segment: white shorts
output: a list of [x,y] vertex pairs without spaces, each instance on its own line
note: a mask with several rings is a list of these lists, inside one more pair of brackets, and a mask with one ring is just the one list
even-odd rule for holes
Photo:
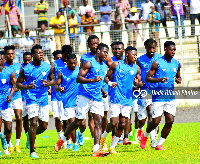
[[1,110],[0,111],[0,117],[2,117],[2,120],[12,122],[13,113],[11,108],[7,108],[9,109]]
[[118,117],[121,112],[122,116],[124,116],[128,118],[130,118],[131,108],[131,106],[127,106],[113,103],[110,103],[110,118],[117,117]]
[[131,115],[136,112],[138,112],[138,104],[137,103],[138,99],[135,99],[133,102],[132,110],[131,111]]
[[26,101],[23,101],[23,108],[22,113],[22,117],[26,117],[24,116],[28,115],[28,109],[26,103]]
[[101,102],[99,102],[91,100],[84,96],[80,95],[78,95],[77,100],[76,114],[76,118],[81,119],[86,119],[86,115],[89,110],[90,110],[91,113],[93,113],[101,115],[103,118],[104,114],[104,108],[103,101]]
[[[63,114],[65,118],[64,120],[69,120],[67,119],[75,118],[76,108],[77,107],[72,107],[74,108],[64,108],[64,114]],[[63,120],[63,119],[62,118],[62,120]]]
[[40,106],[36,104],[30,104],[32,105],[27,105],[28,111],[29,119],[38,116],[38,117],[41,121],[48,122],[49,120],[49,105],[44,106]]
[[174,116],[175,116],[176,110],[176,103],[173,99],[173,101],[167,102],[153,102],[152,105],[152,118],[156,118],[157,117],[162,116],[163,113],[166,112]]
[[151,104],[152,104],[152,99],[142,99],[143,103],[143,105],[145,108]]
[[23,109],[23,105],[22,98],[19,98],[17,99],[13,101],[12,100],[11,107],[13,109]]
[[61,119],[63,109],[63,105],[62,101],[51,101],[52,109],[53,116],[54,118],[59,117]]
[[148,115],[147,116],[147,112],[146,107],[152,104],[152,99],[142,99],[143,103],[143,107],[142,105],[138,105],[138,115],[137,115],[139,120],[141,120],[146,119]]
[[109,105],[108,96],[105,98],[103,98],[104,110],[105,111],[109,111]]

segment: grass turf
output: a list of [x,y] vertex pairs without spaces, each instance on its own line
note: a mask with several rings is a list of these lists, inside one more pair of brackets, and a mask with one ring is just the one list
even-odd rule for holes
[[[111,155],[106,156],[108,157],[96,158],[92,157],[92,153],[93,141],[91,137],[90,132],[88,128],[84,133],[84,137],[89,137],[91,140],[86,140],[84,145],[77,152],[73,152],[72,150],[61,149],[58,153],[54,151],[54,146],[58,139],[58,136],[56,130],[48,130],[41,134],[37,136],[36,141],[36,145],[37,147],[36,152],[40,159],[31,159],[30,157],[29,150],[25,147],[26,143],[26,136],[23,132],[22,135],[20,144],[22,153],[16,153],[15,151],[9,156],[3,155],[0,159],[0,163],[41,163],[96,163],[144,163],[156,163],[200,163],[200,144],[199,140],[200,132],[200,123],[182,123],[180,124],[174,124],[171,132],[167,139],[163,145],[166,150],[164,151],[157,151],[150,147],[150,139],[148,139],[146,150],[142,150],[139,146],[139,144],[135,145],[125,145],[127,146],[119,145],[116,147],[116,151],[121,154]],[[111,133],[106,140],[109,147],[111,143]],[[12,137],[13,145],[15,144],[15,134],[13,133]],[[161,124],[160,129],[164,126]],[[2,152],[4,151],[0,145]]]

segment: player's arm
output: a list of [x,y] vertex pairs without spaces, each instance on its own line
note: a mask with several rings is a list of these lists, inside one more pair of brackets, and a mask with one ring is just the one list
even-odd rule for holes
[[17,80],[17,85],[16,83],[17,88],[21,89],[22,90],[29,89],[33,89],[35,86],[35,84],[33,83],[28,84],[30,85],[23,85],[23,83],[25,80],[24,69],[22,68],[20,72],[19,76]]
[[113,88],[115,88],[117,84],[116,82],[112,82],[111,83],[110,78],[115,71],[115,69],[118,64],[118,62],[113,62],[110,67],[108,71],[107,72],[106,76],[105,76],[104,80],[107,84]]
[[134,89],[135,89],[138,88],[136,89],[140,88],[146,84],[142,81],[141,80],[141,70],[139,66],[138,67],[136,77],[137,78],[134,78],[135,85],[138,86],[133,88]]
[[180,71],[181,65],[180,63],[178,69],[175,79],[175,81],[177,84],[181,84],[182,79],[180,75]]
[[9,96],[7,96],[7,100],[6,100],[9,104],[11,101],[11,99],[15,92],[16,87],[16,83],[17,81],[15,72],[13,72],[10,77],[10,82],[12,86],[11,91]]
[[84,67],[83,66],[83,63],[81,59],[80,60],[80,68]]
[[89,79],[85,78],[86,74],[87,74],[91,67],[91,65],[90,61],[86,61],[83,66],[80,70],[76,80],[77,83],[82,83],[83,84],[93,82],[100,82],[102,80],[101,76],[97,76],[97,77],[93,79]]
[[109,95],[108,94],[103,88],[102,86],[101,91],[103,95],[103,98],[105,98]]
[[113,63],[111,58],[110,55],[107,55],[107,59],[106,60],[108,68],[110,67],[112,63]]
[[52,64],[51,67],[50,73],[48,79],[50,80],[46,80],[42,79],[44,87],[45,86],[54,86],[55,84],[54,70]]
[[154,83],[159,82],[166,83],[166,79],[167,80],[169,79],[167,77],[159,78],[153,78],[153,77],[157,70],[157,63],[155,60],[152,64],[151,68],[147,73],[145,80],[147,82]]
[[59,87],[60,83],[61,85],[62,80],[62,76],[60,72],[58,74],[58,79],[57,77],[56,83],[54,87],[55,91],[63,93],[64,91],[64,87]]

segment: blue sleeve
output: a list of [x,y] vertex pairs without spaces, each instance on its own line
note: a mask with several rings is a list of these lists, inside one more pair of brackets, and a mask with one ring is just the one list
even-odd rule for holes
[[109,7],[109,11],[112,11],[112,9],[110,5]]
[[160,20],[160,15],[157,11],[157,20]]
[[147,19],[150,19],[150,15],[149,13]]
[[100,12],[103,12],[103,8],[104,7],[100,6]]

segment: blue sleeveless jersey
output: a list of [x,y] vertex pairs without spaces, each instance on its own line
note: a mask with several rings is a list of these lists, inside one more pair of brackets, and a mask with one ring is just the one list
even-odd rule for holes
[[10,108],[10,103],[7,102],[6,99],[7,101],[7,96],[9,96],[10,95],[9,88],[11,85],[10,81],[10,77],[13,71],[12,69],[5,67],[7,68],[3,68],[2,71],[1,73],[0,71],[0,110],[4,110]]
[[24,66],[24,72],[26,84],[29,85],[29,84],[34,82],[35,86],[35,88],[33,89],[29,89],[27,90],[27,94],[26,101],[27,105],[34,104],[38,104],[39,106],[43,106],[48,105],[48,86],[43,86],[43,82],[42,79],[47,80],[50,73],[51,67],[51,65],[46,63],[42,61],[40,66],[35,66],[31,63],[33,62],[29,63],[25,68]]
[[133,93],[134,77],[136,77],[137,73],[138,66],[135,64],[133,64],[129,65],[124,63],[124,61],[120,62],[119,62],[117,66],[113,75],[114,80],[112,81],[117,82],[117,86],[111,90],[111,95],[110,100],[113,104],[114,103],[127,106],[132,106],[133,100],[132,101]]
[[[9,67],[14,73],[15,71],[16,77],[17,78],[18,78],[21,70],[21,64],[17,63],[13,63],[13,65],[8,65],[6,62],[4,63],[5,67]],[[20,89],[19,91],[15,92],[12,98],[12,102],[13,101],[19,98],[22,98],[21,91]]]
[[62,98],[63,103],[63,107],[66,108],[76,107],[76,99],[77,99],[79,83],[76,82],[77,77],[79,73],[79,68],[77,65],[75,70],[69,70],[68,67],[63,68],[61,71],[62,76],[62,80],[61,87],[64,87],[65,91],[62,94],[63,100]]
[[[117,56],[113,56],[112,58],[111,56],[111,60],[114,62],[119,61],[116,57]],[[125,55],[123,55],[123,59],[122,60],[126,59],[125,58]]]
[[79,85],[79,90],[78,94],[81,95],[82,95],[94,101],[98,101],[98,102],[102,101],[102,94],[101,89],[103,85],[105,75],[105,71],[107,71],[107,67],[105,63],[104,62],[100,63],[95,60],[97,59],[94,59],[90,61],[91,63],[91,67],[87,74],[86,74],[85,78],[89,79],[93,79],[97,77],[97,76],[101,76],[102,78],[103,79],[99,82],[93,82],[82,84]]
[[154,78],[161,78],[166,77],[169,79],[164,83],[158,82],[156,88],[152,90],[152,101],[155,102],[167,102],[171,101],[175,99],[175,95],[173,94],[175,82],[175,77],[177,73],[179,66],[180,63],[175,59],[173,58],[172,57],[171,62],[166,61],[164,57],[164,56],[156,60],[157,62],[157,70],[154,76]]
[[[58,77],[58,73],[62,71],[61,70],[65,67],[66,67],[66,63],[62,60],[62,58],[59,59],[53,62],[54,63],[55,75],[55,81]],[[60,95],[63,95],[59,92],[57,92],[54,90],[54,86],[51,87],[52,92],[51,97],[51,101],[57,101],[55,100],[62,101],[62,96]]]
[[[22,100],[22,101],[26,101],[26,97],[27,95],[26,94],[27,90],[21,90]],[[22,64],[20,65],[24,68],[26,65],[25,66],[23,62]],[[25,81],[21,84],[26,85],[26,81]]]
[[87,61],[91,61],[90,60],[95,58],[96,55],[92,56],[91,53],[92,52],[88,52],[90,53],[84,54],[81,56],[81,60],[83,64]]

